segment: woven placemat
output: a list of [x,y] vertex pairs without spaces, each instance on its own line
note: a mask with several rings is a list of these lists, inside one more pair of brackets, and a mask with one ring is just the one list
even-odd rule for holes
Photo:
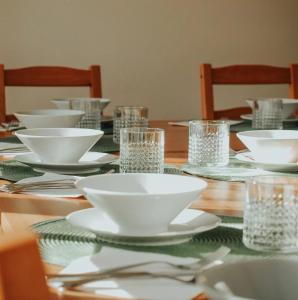
[[[250,120],[246,120],[242,122],[242,123],[230,126],[230,131],[233,132],[239,132],[243,131],[256,130],[252,128],[252,123]],[[298,121],[296,122],[290,121],[292,122],[283,122],[283,129],[296,130],[298,129]]]
[[296,172],[278,172],[268,171],[257,168],[253,165],[249,163],[243,162],[236,159],[234,155],[231,155],[228,166],[220,167],[202,167],[204,168],[197,167],[187,164],[183,165],[181,168],[184,172],[193,175],[210,179],[225,181],[238,182],[244,182],[250,177],[261,175],[279,175],[297,177],[298,173]]
[[[0,178],[8,180],[14,182],[27,178],[39,176],[43,175],[45,173],[37,172],[31,167],[13,160],[9,160],[5,161],[0,161]],[[85,175],[80,173],[80,176],[87,176],[99,174],[103,174],[107,172],[112,169],[117,173],[119,173],[119,165],[115,164],[107,164],[101,166],[99,170],[93,173],[89,173]],[[183,171],[175,167],[170,165],[166,165],[164,172],[168,174],[177,174],[182,175]]]
[[166,246],[152,246],[148,247],[136,246],[126,246],[108,243],[100,240],[95,234],[71,225],[64,219],[50,220],[37,223],[32,226],[33,230],[40,234],[40,239],[39,243],[43,259],[48,263],[60,265],[64,266],[69,264],[73,260],[82,256],[92,255],[100,251],[102,246],[108,246],[137,251],[161,253],[177,256],[188,257],[199,257],[203,254],[213,251],[221,245],[225,245],[232,249],[231,256],[248,255],[263,255],[262,253],[247,249],[242,242],[242,218],[230,217],[222,217],[222,224],[213,230],[195,235],[191,241],[182,244]]
[[[111,135],[104,135],[90,150],[90,151],[103,152],[107,153],[120,151],[119,150],[119,145],[114,143],[113,140],[113,136]],[[16,136],[12,136],[10,137],[0,138],[0,142],[15,143],[21,143],[21,142]]]

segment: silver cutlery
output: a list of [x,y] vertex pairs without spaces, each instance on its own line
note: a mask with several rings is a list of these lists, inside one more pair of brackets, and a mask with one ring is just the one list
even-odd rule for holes
[[44,181],[28,183],[11,183],[0,186],[0,191],[6,192],[9,193],[17,193],[27,191],[31,191],[43,189],[70,189],[75,188],[75,183],[76,179],[68,178],[70,179],[52,180]]
[[[230,252],[230,248],[223,246],[221,247],[196,262],[188,264],[178,264],[165,261],[152,261],[134,264],[127,265],[120,267],[112,268],[96,272],[69,274],[47,274],[48,280],[52,282],[59,282],[65,287],[72,287],[81,285],[87,283],[110,278],[128,278],[133,277],[142,278],[146,277],[157,278],[157,277],[168,278],[184,282],[190,282],[195,279],[197,274],[225,256]],[[129,271],[129,269],[142,266],[151,265],[154,264],[164,264],[172,267],[176,269],[171,272],[160,272],[138,271]],[[181,278],[186,276],[189,278]]]
[[13,153],[17,153],[21,152],[30,151],[27,147],[23,146],[19,146],[21,147],[16,147],[4,148],[0,149],[0,153],[6,152]]

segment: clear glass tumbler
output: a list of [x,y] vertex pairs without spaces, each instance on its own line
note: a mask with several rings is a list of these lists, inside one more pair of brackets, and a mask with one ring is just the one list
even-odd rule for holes
[[257,129],[282,129],[283,127],[282,112],[283,114],[283,104],[282,99],[261,99],[257,100],[250,100],[252,104],[252,110],[253,114],[252,119],[252,128]]
[[249,248],[256,250],[278,252],[294,252],[298,251],[298,178],[283,176],[259,176],[249,179],[246,184],[247,186],[247,192],[244,211],[243,243]]
[[120,173],[164,173],[164,130],[156,128],[121,128],[120,131]]
[[198,121],[189,121],[189,140],[188,159],[188,163],[193,166],[202,167],[224,166],[228,164],[229,160],[229,125],[228,121],[205,121],[202,120]]
[[115,108],[113,118],[113,139],[114,143],[119,144],[120,142],[120,129],[123,128],[139,127],[146,128],[148,127],[148,108],[144,107],[130,106],[119,106]]
[[79,110],[81,110],[85,112],[85,114],[82,118],[80,122],[76,125],[76,127],[83,128],[100,129],[101,127],[101,107],[102,105],[98,99],[78,98],[76,99],[72,99],[69,101],[70,109]]

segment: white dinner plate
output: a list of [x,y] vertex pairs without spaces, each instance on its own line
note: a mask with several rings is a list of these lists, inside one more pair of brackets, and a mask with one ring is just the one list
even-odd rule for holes
[[30,166],[37,171],[46,172],[52,172],[60,174],[82,174],[94,172],[98,171],[101,165],[107,164],[116,161],[117,157],[113,155],[104,153],[96,152],[92,152],[90,151],[83,155],[83,156],[78,163],[64,164],[53,164],[45,163],[41,162],[37,155],[33,153],[25,154],[16,156],[15,159],[20,162]]
[[119,244],[156,246],[161,245],[168,245],[177,244],[189,241],[193,235],[210,230],[218,226],[221,222],[220,218],[212,214],[198,210],[190,209],[186,209],[181,212],[170,225],[167,232],[146,236],[132,236],[119,234],[117,225],[103,212],[95,208],[90,208],[71,213],[65,219],[74,226],[78,226],[94,233],[102,240],[105,241]]
[[[74,187],[75,188],[65,189],[41,189],[28,192],[23,192],[21,193],[27,194],[31,194],[40,196],[53,197],[77,197],[82,196],[82,194],[80,190]],[[36,183],[51,180],[55,180],[72,179],[76,180],[83,177],[56,174],[52,173],[45,173],[44,175],[36,177],[32,177],[20,180],[16,183]]]
[[249,164],[255,165],[255,166],[264,170],[270,171],[283,172],[298,172],[298,163],[272,163],[257,161],[252,156],[251,152],[247,151],[247,152],[240,153],[235,156],[236,159],[242,162],[251,163]]
[[[240,117],[244,120],[250,120],[251,122],[252,118],[252,114],[242,114]],[[283,122],[298,122],[298,118],[290,118],[288,119],[284,119]]]

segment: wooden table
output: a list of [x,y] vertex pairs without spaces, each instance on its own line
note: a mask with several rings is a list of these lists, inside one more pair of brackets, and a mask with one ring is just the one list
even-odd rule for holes
[[[90,207],[90,204],[83,198],[75,199],[67,198],[49,198],[30,195],[20,195],[0,193],[0,210],[2,213],[1,224],[4,231],[13,231],[30,226],[32,224],[43,220],[60,216],[64,216],[73,211]],[[222,215],[232,215],[237,216],[242,215],[244,192],[244,184],[237,182],[230,182],[211,180],[207,180],[208,186],[199,199],[193,203],[192,208],[199,209]],[[178,166],[186,162],[187,158],[188,138],[188,128],[179,126],[170,126],[167,121],[151,121],[151,127],[157,127],[165,129],[166,144],[165,149],[166,162],[177,165]],[[234,150],[238,150],[244,147],[232,132],[231,137],[231,146]],[[78,296],[81,300],[82,294],[79,297],[76,293],[62,298],[65,299],[76,299]],[[56,266],[50,266],[51,271],[58,271],[60,268]],[[86,299],[95,299],[91,296],[85,295]],[[0,180],[0,184],[5,181]]]
[[[20,195],[0,193],[0,212],[7,212],[2,214],[2,229],[5,231],[11,231],[26,227],[32,224],[54,216],[63,216],[73,211],[90,207],[90,204],[83,198],[76,199],[66,198],[59,199],[47,198],[43,198],[31,195]],[[244,193],[244,185],[241,183],[234,183],[222,181],[208,180],[208,188],[202,194],[200,199],[193,203],[192,208],[201,209],[211,212],[224,215],[241,215],[242,211],[242,205]],[[176,126],[168,125],[168,121],[152,121],[150,125],[152,127],[165,128],[165,150],[166,162],[177,165],[185,163],[187,159],[188,139],[188,128],[180,126]],[[232,149],[237,150],[244,147],[232,132],[230,140]]]

